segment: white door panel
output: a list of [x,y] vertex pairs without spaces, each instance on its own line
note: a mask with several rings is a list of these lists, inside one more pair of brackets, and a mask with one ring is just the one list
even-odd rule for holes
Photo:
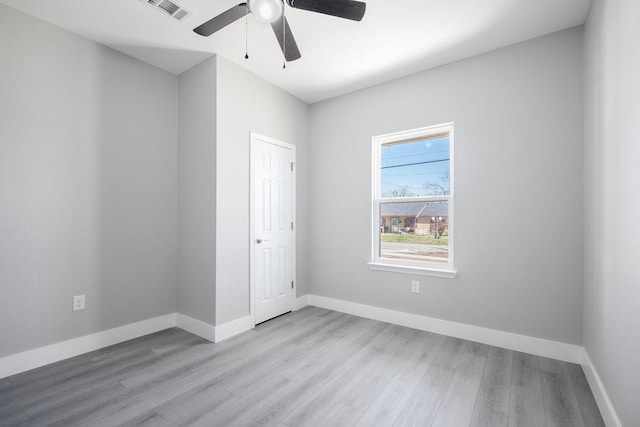
[[294,280],[293,223],[293,201],[294,175],[292,169],[294,154],[292,149],[253,135],[252,142],[253,191],[252,196],[253,213],[252,220],[253,229],[252,256],[252,285],[255,322],[259,323],[292,310],[294,293],[293,284]]

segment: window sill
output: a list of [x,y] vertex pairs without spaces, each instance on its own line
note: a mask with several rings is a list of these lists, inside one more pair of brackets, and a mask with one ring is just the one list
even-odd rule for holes
[[448,278],[454,278],[458,275],[456,270],[417,267],[387,264],[376,262],[368,262],[368,264],[372,270],[377,270],[412,274]]

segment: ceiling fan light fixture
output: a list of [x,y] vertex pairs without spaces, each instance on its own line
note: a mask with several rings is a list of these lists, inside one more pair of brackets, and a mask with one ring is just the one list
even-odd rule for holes
[[248,8],[258,21],[264,23],[272,23],[282,16],[284,9],[284,5],[282,0],[248,0]]

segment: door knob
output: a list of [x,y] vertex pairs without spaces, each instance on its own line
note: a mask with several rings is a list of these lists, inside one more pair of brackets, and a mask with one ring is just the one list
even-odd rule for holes
[[262,239],[258,238],[257,240],[256,238],[256,243],[260,244],[260,243],[264,242],[268,242],[270,240],[268,239]]

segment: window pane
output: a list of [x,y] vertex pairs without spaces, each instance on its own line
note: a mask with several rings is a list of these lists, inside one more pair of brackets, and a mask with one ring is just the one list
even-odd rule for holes
[[449,221],[447,200],[438,202],[380,203],[380,240],[379,257],[388,259],[430,263],[448,263],[449,253],[449,232],[448,227]]
[[450,187],[449,135],[436,138],[433,138],[410,142],[385,144],[381,146],[380,197],[384,198],[397,197],[407,197],[441,195],[450,194]]

